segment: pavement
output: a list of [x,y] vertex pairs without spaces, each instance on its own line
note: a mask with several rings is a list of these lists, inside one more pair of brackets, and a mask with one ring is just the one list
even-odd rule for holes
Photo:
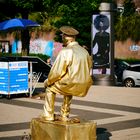
[[[86,97],[74,97],[72,101],[70,117],[77,116],[85,120],[89,121],[93,121],[97,123],[97,140],[140,140],[140,88],[112,87],[114,86],[98,86],[92,85]],[[30,134],[30,123],[32,118],[36,118],[42,113],[43,109],[44,100],[36,98],[32,98],[23,96],[18,97],[18,96],[9,100],[5,98],[1,98],[0,101],[0,140],[21,140],[23,136]],[[57,95],[56,98],[55,108],[55,112],[58,113],[60,109],[63,100],[61,95]],[[38,83],[36,93],[39,92],[44,91],[43,87],[43,83]]]

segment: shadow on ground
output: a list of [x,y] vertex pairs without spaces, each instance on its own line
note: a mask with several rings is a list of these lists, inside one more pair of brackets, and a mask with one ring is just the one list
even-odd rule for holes
[[[3,98],[11,99],[18,98],[26,97],[30,97],[30,93],[17,93],[15,94],[10,94],[8,95],[0,94],[0,99]],[[41,97],[39,96],[44,97],[44,94],[42,93],[45,93],[45,88],[36,88],[32,94],[31,95],[31,96],[36,98],[37,97]]]
[[97,138],[97,140],[110,140],[109,136],[110,137],[113,135],[109,132],[108,132],[106,128],[97,128],[96,132]]

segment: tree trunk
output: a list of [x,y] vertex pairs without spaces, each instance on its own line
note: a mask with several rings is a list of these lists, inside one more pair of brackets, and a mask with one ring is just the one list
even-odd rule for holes
[[[23,30],[22,29],[21,34],[22,48],[22,55],[26,56],[29,55],[29,45],[30,41],[29,30],[27,29]],[[22,12],[21,13],[23,19],[28,19],[29,12],[25,10]]]

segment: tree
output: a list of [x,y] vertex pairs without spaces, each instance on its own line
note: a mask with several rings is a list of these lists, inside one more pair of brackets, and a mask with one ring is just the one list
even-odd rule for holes
[[90,0],[83,0],[79,1],[73,0],[68,3],[61,4],[58,8],[57,13],[57,15],[61,18],[52,24],[58,28],[61,26],[65,25],[69,25],[75,27],[80,33],[77,39],[81,45],[85,45],[89,47],[90,49],[91,39],[91,29],[92,17],[93,11],[97,10],[99,3],[99,1],[97,0],[94,1]]
[[49,2],[44,0],[44,6],[46,7],[47,11],[45,12],[41,12],[34,14],[30,14],[33,16],[29,18],[37,17],[36,18],[37,20],[43,24],[49,25],[53,27],[59,28],[64,25],[69,25],[75,27],[80,33],[78,37],[79,38],[77,38],[81,45],[85,45],[89,47],[89,51],[90,50],[91,40],[91,31],[92,15],[94,11],[98,9],[99,3],[101,1],[97,0],[83,0],[79,1],[73,0],[69,1],[61,0],[54,0]]
[[[34,12],[41,11],[38,15],[41,18],[38,18],[39,22],[43,24],[48,23],[53,26],[58,28],[63,25],[69,25],[74,27],[80,31],[80,34],[78,38],[81,45],[87,45],[90,49],[91,29],[91,19],[94,9],[95,11],[98,7],[100,0],[93,0],[95,1],[89,0],[83,0],[79,1],[73,0],[69,1],[61,0],[29,0],[31,1],[25,0],[11,0],[13,1],[7,0],[9,3],[14,5],[15,9],[17,9],[18,16],[21,16],[22,18],[26,18]],[[23,49],[27,48],[27,46],[24,40],[23,43],[25,43],[25,45],[23,45]],[[27,33],[25,33],[26,35],[27,37]]]
[[125,0],[124,5],[124,12],[122,16],[119,15],[119,13],[116,17],[115,22],[116,23],[115,26],[115,32],[116,40],[119,40],[124,41],[129,38],[131,38],[133,41],[138,42],[140,40],[139,36],[140,36],[139,34],[140,30],[140,23],[139,25],[140,19],[140,15],[139,15],[135,12],[135,8],[134,3],[131,3],[133,2],[129,0]]
[[[69,1],[63,0],[14,0],[5,0],[4,4],[4,0],[3,1],[2,3],[0,0],[0,10],[1,12],[0,16],[2,20],[6,19],[10,17],[19,17],[26,18],[31,17],[29,18],[43,25],[55,27],[59,29],[59,27],[65,25],[69,25],[75,27],[80,33],[78,37],[79,38],[77,38],[81,45],[85,45],[89,47],[90,49],[91,39],[91,30],[92,16],[95,11],[98,11],[99,4],[102,2],[115,2],[115,0],[79,0],[81,1],[73,0]],[[138,31],[140,30],[139,25],[139,15],[136,15],[135,10],[134,4],[129,0],[125,0],[124,6],[124,12],[122,16],[120,16],[116,11],[115,20],[115,32],[116,40],[126,40],[127,38],[131,38],[136,41],[140,40]],[[3,8],[5,4],[5,6],[11,8],[10,12]],[[27,48],[27,45],[24,45],[23,48]],[[5,13],[4,15],[3,17],[3,13]]]

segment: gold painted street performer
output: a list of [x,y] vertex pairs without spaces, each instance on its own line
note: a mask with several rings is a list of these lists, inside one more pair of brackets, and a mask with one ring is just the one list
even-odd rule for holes
[[51,69],[47,79],[44,81],[44,85],[46,89],[45,101],[43,114],[41,117],[48,121],[53,121],[55,117],[54,112],[54,108],[55,98],[56,94],[60,94],[64,96],[63,105],[62,103],[61,110],[61,120],[64,121],[68,121],[70,120],[69,116],[70,112],[70,107],[71,101],[73,96],[77,96],[82,97],[86,95],[89,89],[92,84],[92,79],[90,75],[90,71],[91,65],[92,64],[91,59],[87,51],[76,42],[76,37],[79,33],[77,30],[72,27],[67,26],[63,26],[59,29],[62,33],[62,38],[64,46],[64,47],[59,53]]

